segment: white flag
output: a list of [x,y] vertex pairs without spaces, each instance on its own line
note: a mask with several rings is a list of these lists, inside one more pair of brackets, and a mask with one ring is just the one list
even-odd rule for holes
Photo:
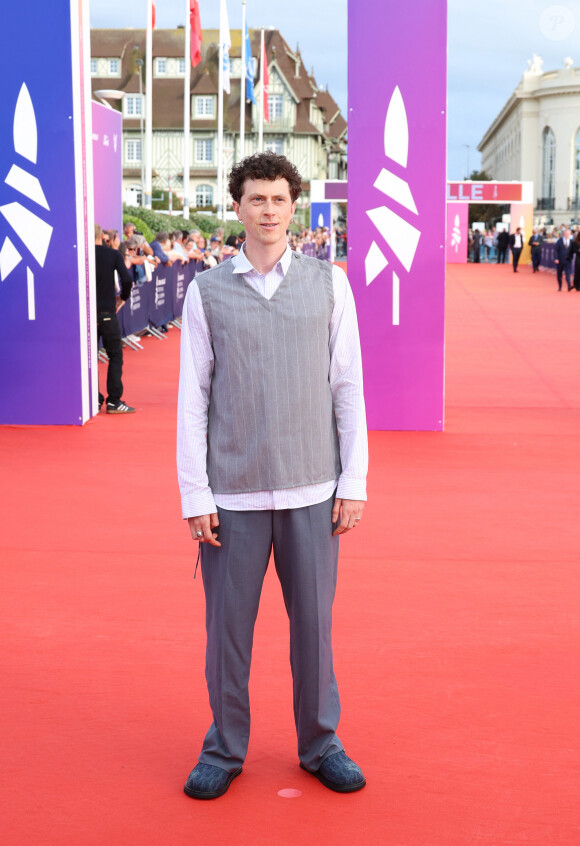
[[230,92],[230,65],[229,50],[231,46],[231,40],[229,28],[227,11],[226,0],[221,0],[220,11],[220,52],[223,64],[222,69],[222,83],[224,91],[229,94]]

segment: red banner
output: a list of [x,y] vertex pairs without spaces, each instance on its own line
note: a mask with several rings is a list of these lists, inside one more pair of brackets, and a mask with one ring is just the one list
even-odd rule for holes
[[468,182],[447,182],[447,200],[464,202],[499,203],[522,202],[522,183],[512,182]]

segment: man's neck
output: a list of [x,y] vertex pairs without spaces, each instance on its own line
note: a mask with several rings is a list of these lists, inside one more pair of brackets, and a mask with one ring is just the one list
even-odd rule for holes
[[282,257],[287,247],[286,242],[282,247],[280,244],[266,245],[248,245],[247,239],[244,246],[244,251],[248,260],[259,273],[265,275],[271,271]]

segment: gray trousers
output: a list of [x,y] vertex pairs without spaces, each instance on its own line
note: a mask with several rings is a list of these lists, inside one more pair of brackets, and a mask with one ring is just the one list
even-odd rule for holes
[[335,734],[340,715],[340,704],[332,657],[332,606],[336,587],[338,556],[338,536],[332,537],[331,513],[335,496],[322,503],[298,509],[241,512],[218,509],[220,548],[202,544],[201,564],[206,600],[206,676],[213,721],[206,735],[198,761],[232,771],[243,764],[247,752],[250,730],[250,710],[248,689],[254,629],[263,582],[272,548],[290,625],[290,659],[293,681],[294,716],[297,730],[299,760],[311,771],[317,770],[324,758],[344,748]]

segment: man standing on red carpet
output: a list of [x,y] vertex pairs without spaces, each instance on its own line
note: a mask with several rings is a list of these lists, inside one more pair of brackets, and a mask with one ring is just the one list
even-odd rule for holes
[[339,536],[359,526],[366,498],[367,442],[359,335],[353,296],[345,273],[334,265],[290,251],[286,234],[301,191],[300,174],[286,158],[268,151],[245,159],[233,168],[228,182],[235,210],[247,233],[241,253],[194,278],[187,292],[182,325],[177,457],[183,516],[188,519],[193,538],[199,541],[206,603],[206,677],[213,718],[196,765],[185,784],[186,794],[204,800],[224,794],[242,769],[248,747],[250,724],[248,687],[254,628],[262,586],[272,549],[290,623],[290,651],[300,766],[336,792],[354,792],[366,785],[362,771],[346,754],[336,732],[341,709],[332,658],[332,607],[336,585]]

